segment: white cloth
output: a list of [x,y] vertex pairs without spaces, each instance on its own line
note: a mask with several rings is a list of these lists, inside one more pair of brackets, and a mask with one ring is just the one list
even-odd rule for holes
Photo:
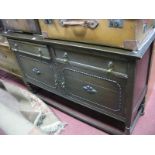
[[[34,125],[29,121],[21,115],[22,114],[18,112],[17,109],[13,108],[9,108],[14,104],[17,104],[18,101],[11,95],[7,92],[1,89],[0,90],[0,128],[7,134],[16,134],[23,135],[28,134],[34,129]],[[39,134],[39,129],[38,132]],[[41,130],[40,133],[41,135]],[[9,100],[6,100],[7,99]],[[8,106],[9,105],[11,106]]]
[[18,86],[10,82],[2,81],[0,81],[3,86],[7,89],[5,90],[0,89],[0,106],[1,104],[0,111],[0,127],[8,134],[27,134],[32,133],[36,134],[41,133],[41,131],[45,134],[59,134],[66,124],[61,122],[53,113],[49,107],[40,99],[35,95],[25,89]]

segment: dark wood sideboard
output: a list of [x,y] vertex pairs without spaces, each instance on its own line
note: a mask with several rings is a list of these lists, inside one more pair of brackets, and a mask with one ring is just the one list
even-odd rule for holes
[[[7,37],[11,48],[14,52],[24,76],[24,81],[32,90],[34,85],[52,94],[55,94],[65,99],[70,103],[71,102],[73,108],[80,107],[79,109],[87,111],[92,111],[91,115],[103,115],[107,117],[123,124],[122,130],[107,126],[104,124],[91,121],[70,111],[65,105],[52,105],[58,108],[69,113],[78,118],[112,134],[130,134],[132,131],[136,122],[140,115],[143,115],[145,104],[145,97],[147,89],[150,62],[151,58],[152,48],[153,41],[155,37],[155,31],[153,31],[142,46],[139,51],[132,51],[116,48],[79,43],[64,41],[44,39],[40,36],[32,36],[24,34],[10,33],[3,33],[4,36]],[[49,101],[48,99],[42,96],[45,101]]]

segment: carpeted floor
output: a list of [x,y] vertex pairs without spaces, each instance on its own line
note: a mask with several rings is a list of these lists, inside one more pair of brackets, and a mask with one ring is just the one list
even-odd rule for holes
[[[154,82],[150,82],[154,85],[153,88],[153,90],[149,91],[149,92],[146,105],[145,114],[144,116],[140,117],[133,132],[133,135],[153,135],[155,134],[155,84]],[[74,118],[73,117],[54,108],[52,108],[54,112],[62,121],[67,123],[68,124],[65,129],[61,134],[64,135],[106,135],[108,134],[104,132],[93,127]],[[0,73],[0,77],[7,80],[12,80],[17,84],[21,86],[22,86],[22,84],[18,79],[11,76],[1,71]],[[4,134],[4,132],[0,130],[0,134]]]

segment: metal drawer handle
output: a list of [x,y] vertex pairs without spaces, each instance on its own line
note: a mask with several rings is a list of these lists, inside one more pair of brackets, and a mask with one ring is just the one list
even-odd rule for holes
[[38,70],[40,69],[34,68],[32,70],[34,73],[39,75],[40,74],[42,73]]
[[108,69],[107,72],[110,72],[108,73],[112,72],[112,71],[114,67],[114,65],[112,61],[109,61],[108,65]]
[[63,20],[59,20],[60,25],[63,26],[81,26],[91,28],[91,29],[95,29],[98,25],[99,24],[97,20],[73,20],[61,19]]
[[10,49],[14,52],[15,52],[19,51],[15,48],[12,48]]
[[62,62],[63,61],[64,63],[68,63],[68,53],[66,51],[63,56]]
[[96,93],[97,92],[92,86],[88,85],[84,86],[83,85],[83,89],[87,92],[93,94],[91,93]]
[[65,81],[61,82],[61,88],[65,88],[65,82],[63,82]]

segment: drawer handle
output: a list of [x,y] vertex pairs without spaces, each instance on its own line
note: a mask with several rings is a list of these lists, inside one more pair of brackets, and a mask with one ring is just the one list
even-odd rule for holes
[[91,94],[93,94],[97,92],[92,86],[88,85],[84,86],[83,85],[83,89],[87,92]]
[[62,62],[63,61],[64,63],[68,63],[68,53],[66,51],[63,56]]
[[108,68],[107,72],[112,72],[112,71],[114,67],[114,65],[112,61],[111,60],[108,64]]
[[15,52],[19,51],[15,48],[12,48],[10,49],[14,52]]
[[72,19],[68,20],[66,19],[63,19],[59,20],[60,25],[64,27],[65,26],[80,26],[87,27],[93,29],[95,29],[98,25],[99,24],[97,20],[74,20],[76,19],[70,20]]
[[33,68],[32,70],[35,74],[39,75],[41,73],[37,68]]

